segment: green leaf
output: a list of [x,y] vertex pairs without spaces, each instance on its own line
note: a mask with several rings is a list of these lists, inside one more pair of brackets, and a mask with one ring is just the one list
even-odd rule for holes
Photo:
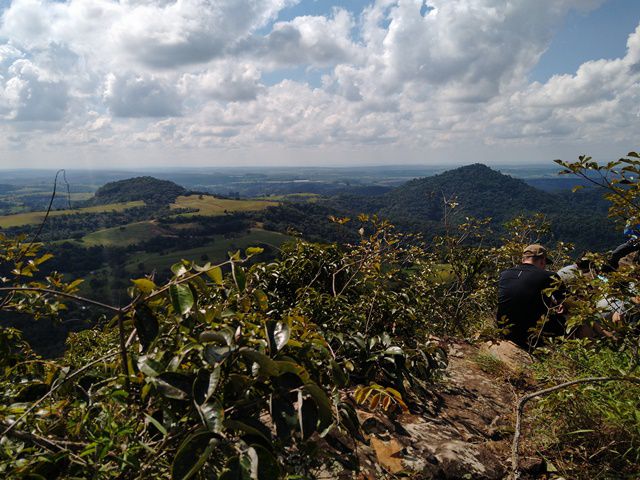
[[196,405],[199,413],[202,419],[210,431],[217,433],[221,433],[224,419],[224,409],[218,400],[203,403],[202,405]]
[[310,380],[310,376],[304,367],[292,361],[279,360],[275,362],[279,374],[289,373],[294,374],[304,383],[308,383]]
[[137,307],[134,313],[133,318],[134,325],[136,329],[138,337],[143,348],[145,352],[158,335],[159,331],[159,323],[156,317],[153,313],[150,308],[143,304]]
[[342,368],[333,358],[330,362],[330,364],[333,380],[337,387],[342,388],[346,387],[349,381],[349,377]]
[[203,368],[199,370],[193,385],[193,397],[197,405],[200,405],[208,401],[215,392],[219,382],[221,373],[221,368],[218,366],[211,371]]
[[345,402],[340,402],[338,409],[341,425],[347,429],[352,437],[366,443],[366,441],[361,431],[360,424],[357,414],[353,406]]
[[212,267],[210,262],[207,262],[205,265],[201,266],[195,265],[194,263],[193,267],[195,271],[200,273],[209,271]]
[[218,347],[211,345],[207,345],[203,351],[203,356],[205,360],[208,363],[213,366],[216,366],[224,361],[235,349],[225,346]]
[[574,185],[576,186],[572,187],[572,193],[574,193],[578,191],[583,189],[585,187],[582,185]]
[[304,399],[302,391],[299,391],[298,398],[298,410],[300,431],[304,440],[308,439],[317,429],[318,421],[318,409],[314,400],[310,398]]
[[185,400],[191,395],[192,391],[193,380],[192,376],[175,372],[164,372],[153,379],[157,388],[162,395],[168,398],[180,400]]
[[259,480],[258,472],[258,468],[259,458],[256,451],[253,447],[250,447],[240,455],[239,462],[242,478],[248,480],[248,479],[255,480]]
[[163,436],[166,436],[168,433],[165,427],[156,419],[149,415],[145,413],[144,414],[145,416],[150,423],[154,425]]
[[244,292],[246,285],[246,275],[243,268],[238,266],[237,265],[234,269],[235,280],[237,285],[238,289],[241,293]]
[[186,439],[180,446],[172,464],[172,480],[187,480],[196,475],[205,464],[218,442],[217,438],[213,433],[206,431],[201,431],[193,434]]
[[149,294],[157,288],[156,284],[151,280],[144,278],[139,279],[135,279],[131,282],[144,294]]
[[280,440],[285,441],[291,437],[292,432],[297,428],[298,422],[298,416],[292,400],[289,395],[284,395],[272,394],[269,400],[269,409],[272,421],[276,428],[276,434]]
[[323,390],[314,383],[307,383],[303,388],[313,399],[318,407],[319,425],[320,431],[326,430],[333,422],[333,411],[331,402]]
[[268,309],[268,298],[264,291],[260,290],[255,290],[253,293],[254,297],[256,300],[260,309],[260,310],[265,311]]
[[277,322],[273,320],[268,320],[265,325],[269,347],[270,356],[273,356],[288,343],[290,336],[290,327],[288,322]]
[[77,279],[65,286],[65,291],[68,292],[75,290],[78,286],[84,282],[84,279]]
[[171,270],[177,278],[183,275],[188,271],[186,267],[183,263],[182,261],[171,266]]
[[391,355],[404,355],[404,351],[400,347],[396,346],[392,346],[392,347],[387,348],[384,353],[384,354]]
[[206,331],[201,333],[199,337],[200,342],[215,342],[229,346],[233,345],[235,343],[234,338],[234,331],[226,326],[218,331]]
[[181,284],[174,284],[169,287],[170,298],[175,311],[181,315],[184,315],[190,311],[194,304],[194,299],[191,290],[187,285]]
[[137,362],[138,369],[145,375],[151,377],[155,377],[159,375],[164,369],[163,364],[153,358],[146,355],[141,355],[143,356],[138,357]]
[[207,275],[217,284],[219,285],[223,285],[223,276],[221,268],[216,266],[211,269],[207,271]]
[[[261,445],[252,444],[251,447],[257,456],[257,479],[262,480],[267,480],[282,478],[282,472],[281,472],[277,462],[272,453]],[[256,458],[253,455],[252,458]]]
[[267,429],[262,425],[264,427],[264,431],[256,427],[245,422],[240,421],[232,419],[225,419],[223,423],[224,427],[231,430],[242,432],[246,435],[252,437],[256,437],[264,441],[266,445],[272,445],[272,440],[269,435]]
[[260,254],[264,252],[264,249],[260,247],[250,247],[246,249],[245,253],[247,257]]
[[282,322],[277,322],[274,332],[274,337],[276,342],[276,346],[277,350],[281,350],[287,343],[289,339],[290,335],[290,327],[288,323]]
[[260,374],[270,376],[275,376],[279,374],[279,370],[277,364],[271,359],[269,357],[258,351],[247,347],[243,347],[238,352],[246,359],[255,363],[259,366],[260,370]]

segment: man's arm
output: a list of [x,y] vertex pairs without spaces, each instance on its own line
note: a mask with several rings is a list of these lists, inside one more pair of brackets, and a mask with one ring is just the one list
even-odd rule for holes
[[634,252],[640,250],[640,239],[632,239],[620,245],[611,253],[609,260],[607,261],[608,271],[618,270],[620,260],[627,255]]

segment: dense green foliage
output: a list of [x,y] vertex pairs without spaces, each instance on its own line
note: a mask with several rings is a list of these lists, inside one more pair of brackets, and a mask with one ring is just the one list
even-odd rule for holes
[[[201,469],[218,478],[243,478],[257,469],[258,478],[312,477],[319,468],[357,469],[354,442],[361,438],[353,401],[343,397],[338,390],[349,385],[374,385],[402,408],[419,407],[419,400],[446,359],[441,347],[428,341],[429,326],[417,324],[412,299],[402,292],[413,281],[410,272],[404,279],[395,274],[420,252],[402,245],[389,224],[363,220],[361,242],[348,250],[299,242],[283,252],[281,261],[243,266],[249,257],[261,253],[261,249],[248,249],[244,258],[236,251],[225,264],[226,276],[219,266],[199,266],[187,261],[174,265],[172,278],[164,287],[145,277],[133,281],[131,304],[118,310],[115,320],[101,332],[93,330],[71,336],[64,359],[42,362],[25,347],[18,346],[7,359],[3,377],[2,426],[6,437],[0,467],[9,478],[35,474],[48,478],[91,477],[99,470],[100,477],[141,478],[158,477],[189,478]],[[78,285],[65,285],[55,276],[37,282],[28,279],[48,257],[39,256],[36,247],[4,239],[3,259],[15,267],[4,283],[34,290],[15,291],[3,300],[3,309],[54,314],[65,306],[41,289],[53,289],[73,295]],[[124,351],[118,347],[118,324],[123,336],[135,328],[135,341]],[[43,393],[49,398],[40,409],[34,408]]]
[[91,204],[102,205],[114,203],[141,200],[149,204],[167,205],[174,202],[177,197],[187,192],[184,188],[168,180],[161,180],[146,176],[111,182],[99,188],[95,193],[94,197],[90,202]]

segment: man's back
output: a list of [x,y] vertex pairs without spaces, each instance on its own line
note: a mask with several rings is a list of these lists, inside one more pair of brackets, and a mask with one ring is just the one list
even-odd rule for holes
[[536,325],[537,321],[548,312],[548,308],[552,306],[551,299],[541,292],[552,286],[553,282],[557,277],[554,273],[530,264],[524,263],[501,272],[499,279],[498,311],[497,315],[499,322],[506,316],[506,323],[511,325],[509,335],[506,337],[524,348],[530,346],[528,330]]

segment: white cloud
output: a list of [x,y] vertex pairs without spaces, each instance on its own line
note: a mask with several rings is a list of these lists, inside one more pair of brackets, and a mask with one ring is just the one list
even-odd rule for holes
[[66,111],[68,102],[67,85],[63,82],[49,77],[28,60],[21,59],[14,62],[8,69],[4,87],[0,92],[0,104],[4,113],[5,119],[34,122],[45,121],[56,121],[62,119]]
[[212,64],[205,71],[195,74],[185,74],[180,84],[180,90],[185,97],[201,95],[205,97],[226,101],[242,101],[253,100],[263,89],[260,83],[260,72],[254,64],[223,61]]
[[265,55],[267,61],[271,60],[277,65],[296,65],[329,66],[356,60],[359,52],[357,47],[351,39],[351,31],[355,25],[350,13],[343,9],[334,9],[332,17],[328,18],[317,16],[306,16],[298,17],[289,22],[279,22],[274,25],[272,30],[266,37],[262,45],[256,46],[260,56]]
[[131,74],[129,75],[118,76],[111,74],[107,80],[104,93],[105,103],[115,117],[154,117],[175,116],[180,114],[181,106],[181,100],[174,86],[153,77],[141,76]]

